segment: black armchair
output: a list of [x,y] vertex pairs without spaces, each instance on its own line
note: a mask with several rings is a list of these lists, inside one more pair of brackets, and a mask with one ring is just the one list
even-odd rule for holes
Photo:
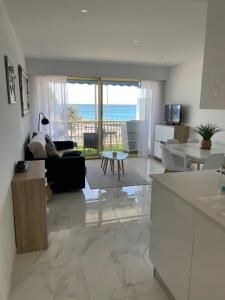
[[85,158],[81,156],[76,156],[72,157],[61,157],[57,159],[51,158],[46,159],[45,164],[47,171],[47,179],[54,193],[64,192],[84,188],[85,186]]

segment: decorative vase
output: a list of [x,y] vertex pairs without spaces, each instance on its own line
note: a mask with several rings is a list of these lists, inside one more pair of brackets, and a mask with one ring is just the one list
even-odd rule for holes
[[114,158],[118,157],[117,156],[117,152],[115,151],[116,152],[112,152],[113,159]]
[[203,139],[201,143],[201,149],[208,150],[210,150],[212,145],[212,144],[211,140],[205,140]]

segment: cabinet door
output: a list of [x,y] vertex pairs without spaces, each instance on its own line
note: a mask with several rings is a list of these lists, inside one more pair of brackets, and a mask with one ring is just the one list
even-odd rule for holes
[[190,287],[190,300],[225,300],[225,232],[219,226],[203,215],[197,214],[196,219],[196,225],[194,242],[193,253]]
[[[202,87],[200,105],[200,109],[225,109],[225,75],[224,60],[225,56],[224,52],[225,46],[225,37],[224,32],[225,24],[225,20],[224,16],[225,12],[225,0],[218,0],[216,1],[208,1],[207,14],[206,39],[205,39],[204,62],[202,76]],[[201,68],[199,65],[199,71]]]
[[192,208],[181,199],[163,186],[156,182],[153,182],[151,214],[150,244],[150,258],[154,266],[171,292],[177,300],[187,300],[188,296],[190,272],[192,250],[193,234],[193,213]]

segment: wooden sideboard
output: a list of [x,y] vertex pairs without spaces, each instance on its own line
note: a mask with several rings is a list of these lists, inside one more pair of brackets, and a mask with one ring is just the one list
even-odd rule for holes
[[21,253],[39,250],[43,250],[48,248],[47,222],[46,215],[46,211],[47,195],[45,181],[45,166],[44,161],[38,160],[40,161],[29,161],[28,170],[22,173],[15,174],[12,180],[12,189],[13,201],[14,217],[16,241],[17,253]]

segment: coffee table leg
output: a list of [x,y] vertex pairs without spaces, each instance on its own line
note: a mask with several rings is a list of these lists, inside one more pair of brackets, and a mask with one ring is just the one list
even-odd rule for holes
[[102,168],[104,173],[105,173],[105,169],[107,160],[108,159],[104,158],[103,163],[103,168]]
[[102,156],[101,161],[101,168],[103,168],[104,158]]
[[120,182],[120,161],[118,159],[117,163],[118,165],[118,179]]
[[106,159],[104,172],[104,176],[106,174],[108,162],[109,160],[107,157]]
[[110,158],[110,169],[112,173],[112,160]]
[[123,174],[125,174],[124,169],[124,164],[123,160],[121,161]]

